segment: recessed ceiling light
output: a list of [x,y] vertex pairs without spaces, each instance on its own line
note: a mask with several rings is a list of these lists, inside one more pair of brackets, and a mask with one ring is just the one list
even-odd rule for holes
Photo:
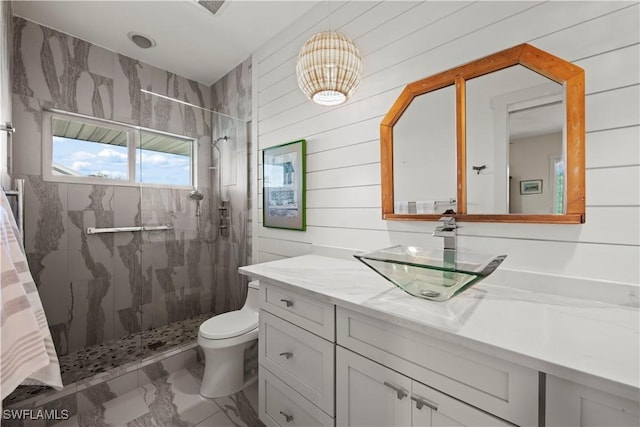
[[149,37],[143,34],[136,32],[129,32],[127,35],[129,39],[139,47],[143,49],[148,49],[156,46],[156,41]]

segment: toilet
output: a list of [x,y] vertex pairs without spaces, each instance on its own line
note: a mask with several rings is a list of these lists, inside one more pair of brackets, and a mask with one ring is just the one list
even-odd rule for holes
[[205,368],[200,391],[201,395],[208,398],[216,398],[231,395],[243,389],[245,385],[244,376],[244,351],[258,339],[258,311],[259,293],[258,282],[249,282],[246,301],[242,309],[221,314],[208,319],[199,327],[198,342],[204,353],[205,359]]

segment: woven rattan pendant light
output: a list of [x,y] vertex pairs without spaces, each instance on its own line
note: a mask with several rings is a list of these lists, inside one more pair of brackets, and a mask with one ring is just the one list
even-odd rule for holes
[[296,66],[297,78],[299,87],[309,99],[318,104],[328,106],[334,106],[344,103],[355,91],[360,83],[363,68],[362,61],[357,48],[353,42],[343,34],[333,31],[328,31],[316,34],[306,41],[299,53]]

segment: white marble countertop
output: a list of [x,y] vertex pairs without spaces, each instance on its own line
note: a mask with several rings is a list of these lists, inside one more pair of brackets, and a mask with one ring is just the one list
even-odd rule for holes
[[531,368],[636,400],[640,387],[640,312],[638,308],[536,292],[528,290],[490,284],[490,277],[446,302],[434,302],[410,296],[360,262],[314,255],[313,254],[239,268],[241,273],[304,293],[344,307],[422,332],[471,349],[499,357]]

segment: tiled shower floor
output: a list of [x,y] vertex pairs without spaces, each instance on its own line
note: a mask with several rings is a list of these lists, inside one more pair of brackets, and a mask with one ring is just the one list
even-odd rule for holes
[[[178,348],[186,344],[195,342],[200,324],[209,318],[212,314],[205,314],[186,320],[172,323],[168,325],[128,336],[83,349],[67,355],[59,357],[62,379],[65,386],[87,380],[120,367],[153,357],[174,348]],[[53,388],[42,386],[21,386],[4,399],[2,407],[9,407],[30,398],[50,392]],[[162,345],[153,345],[162,342]]]

